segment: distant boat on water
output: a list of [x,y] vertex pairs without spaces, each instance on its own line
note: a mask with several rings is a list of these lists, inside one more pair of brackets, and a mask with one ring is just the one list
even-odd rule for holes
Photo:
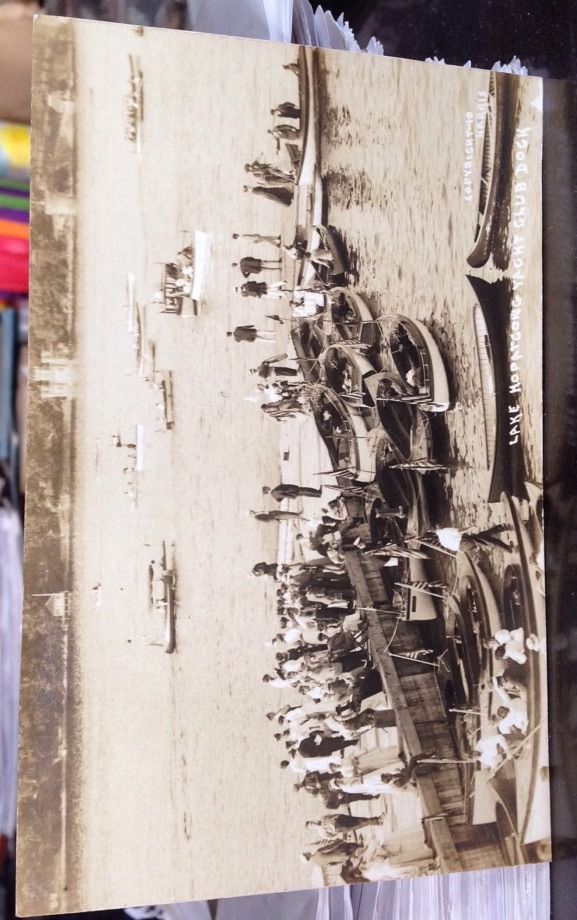
[[138,152],[140,152],[141,136],[141,126],[144,115],[143,74],[141,69],[140,60],[136,55],[129,55],[130,76],[129,79],[129,91],[126,100],[126,135],[127,139],[135,144]]
[[127,310],[127,322],[128,332],[132,333],[134,329],[136,312],[135,278],[134,274],[129,272],[127,275],[127,302],[126,306]]
[[145,368],[147,345],[145,331],[145,307],[139,305],[136,299],[136,288],[135,277],[133,273],[127,273],[127,330],[133,336],[134,348],[136,355],[139,375],[143,375]]
[[164,423],[167,430],[172,430],[174,426],[173,377],[172,371],[157,371],[155,375],[155,387],[160,391]]
[[164,263],[162,267],[161,290],[161,301],[163,305],[163,312],[181,315],[185,309],[186,305],[190,303],[191,311],[194,315],[198,315],[200,302],[204,292],[211,254],[211,246],[212,238],[210,234],[200,231],[196,231],[192,242],[184,247],[177,255],[176,259],[171,262]]
[[135,472],[142,472],[144,469],[144,436],[145,430],[143,424],[137,424],[136,429],[136,439],[135,462]]
[[159,559],[150,561],[148,568],[148,583],[149,605],[153,611],[163,611],[165,624],[162,640],[152,643],[156,645],[162,644],[166,653],[173,653],[176,648],[176,592],[177,576],[173,561],[169,557],[166,541],[162,541]]

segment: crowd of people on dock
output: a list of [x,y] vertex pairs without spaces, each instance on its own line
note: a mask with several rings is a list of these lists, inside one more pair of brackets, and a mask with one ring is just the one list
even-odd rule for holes
[[[410,864],[412,871],[432,866],[432,854],[420,839],[409,854],[406,848],[401,856],[378,842],[373,834],[366,840],[358,832],[383,825],[386,809],[379,797],[398,794],[413,787],[417,774],[433,769],[434,756],[420,755],[406,760],[395,746],[362,745],[366,732],[395,725],[384,694],[380,674],[372,662],[368,648],[365,613],[357,605],[342,553],[356,538],[355,528],[351,526],[341,497],[334,497],[323,506],[323,488],[284,483],[263,491],[279,502],[285,499],[314,498],[320,503],[319,519],[306,521],[314,527],[316,556],[286,565],[260,562],[253,567],[254,576],[273,578],[276,586],[278,629],[270,644],[275,650],[275,668],[262,678],[270,687],[291,691],[295,702],[267,714],[275,729],[275,737],[287,750],[280,766],[294,775],[296,788],[319,799],[328,812],[319,820],[306,822],[314,843],[302,856],[311,865],[336,867],[345,881],[394,877]],[[357,802],[377,803],[378,815],[356,816],[341,810]],[[269,511],[266,521],[302,517],[299,512],[281,510],[278,514]],[[303,534],[297,534],[297,541],[306,539]]]

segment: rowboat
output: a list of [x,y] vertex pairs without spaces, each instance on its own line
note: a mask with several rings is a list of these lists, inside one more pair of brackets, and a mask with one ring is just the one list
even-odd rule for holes
[[510,307],[512,296],[511,282],[504,278],[491,283],[473,276],[467,276],[477,298],[473,311],[473,316],[481,383],[481,398],[485,430],[486,465],[490,475],[488,501],[492,503],[500,502],[503,491],[521,498],[526,496],[522,441],[520,433],[513,443],[509,433],[510,399],[509,339]]
[[467,258],[469,265],[476,268],[482,267],[492,254],[496,267],[503,269],[507,267],[508,257],[497,241],[502,209],[502,203],[512,176],[513,162],[513,147],[516,123],[515,119],[519,84],[516,78],[507,74],[491,72],[489,80],[488,99],[483,142],[481,171],[476,223],[472,248]]
[[[299,81],[300,135],[297,144],[286,143],[286,147],[295,173],[295,208],[296,240],[309,251],[322,245],[322,240],[315,228],[322,224],[324,216],[324,191],[320,168],[320,127],[322,119],[318,110],[318,57],[315,49],[301,47],[299,51]],[[294,286],[304,286],[317,277],[314,267],[308,263],[300,263],[297,267]]]
[[322,120],[318,108],[318,78],[317,74],[318,60],[317,52],[311,48],[300,47],[299,52],[299,93],[300,115],[300,134],[297,154],[299,159],[296,180],[297,186],[309,186],[313,184],[318,174],[318,169],[320,145],[320,125]]

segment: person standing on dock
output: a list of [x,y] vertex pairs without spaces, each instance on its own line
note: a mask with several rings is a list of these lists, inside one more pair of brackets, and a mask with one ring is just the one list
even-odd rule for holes
[[372,826],[378,826],[382,825],[384,820],[383,816],[369,817],[360,817],[347,814],[324,815],[320,820],[316,821],[310,820],[305,823],[306,828],[317,833],[322,837],[339,837],[344,834]]
[[273,563],[259,562],[254,565],[252,569],[252,574],[255,576],[269,576],[276,580],[278,575],[278,563]]
[[243,297],[250,297],[276,299],[282,299],[285,295],[286,288],[284,282],[275,282],[271,284],[266,282],[254,281],[247,281],[240,287],[235,287],[235,292],[240,292]]
[[245,186],[244,191],[250,191],[258,197],[264,197],[270,200],[285,206],[290,206],[293,200],[294,194],[291,188],[282,186],[278,187],[256,186]]
[[240,292],[243,297],[253,297],[260,298],[268,293],[268,286],[266,282],[256,281],[248,281],[240,287],[235,287],[235,292]]
[[265,260],[255,257],[248,256],[241,258],[240,263],[233,262],[232,267],[239,267],[243,276],[247,278],[252,274],[258,274],[264,270],[278,270],[282,263],[281,259],[271,260]]
[[278,362],[288,358],[287,354],[283,353],[262,361],[257,368],[251,369],[251,373],[255,373],[264,379],[268,379],[270,376],[285,377],[294,377],[298,376],[298,368],[278,364]]
[[320,847],[314,852],[305,851],[301,855],[303,862],[322,867],[333,865],[342,866],[348,858],[349,859],[362,850],[363,844],[356,842],[347,842],[337,839],[333,843]]
[[281,124],[276,126],[268,131],[272,136],[279,140],[298,141],[301,133],[299,128],[295,126],[287,124]]
[[432,765],[437,759],[434,753],[419,752],[419,753],[411,756],[401,769],[393,773],[385,773],[381,774],[382,782],[391,783],[401,789],[414,782],[417,776],[427,774],[434,768]]
[[300,76],[300,66],[298,61],[282,64],[283,69],[292,73],[296,75],[296,76]]
[[278,105],[277,107],[270,110],[270,115],[286,118],[300,119],[301,113],[300,108],[289,100]]
[[[271,168],[270,171],[265,171],[257,173],[253,173],[253,177],[265,186],[275,188],[273,187],[281,188],[294,185],[295,179],[288,174],[284,174],[282,171]],[[248,191],[250,187],[244,187],[244,191]]]
[[257,340],[272,341],[276,338],[276,333],[271,330],[258,330],[254,325],[247,325],[243,326],[237,326],[234,331],[227,332],[227,337],[234,337],[235,341],[240,342],[253,342]]
[[283,170],[270,164],[257,161],[253,161],[253,163],[245,164],[245,170],[253,175],[256,179],[261,180],[268,184],[273,184],[277,183],[284,184],[291,184],[295,182],[295,178],[294,173]]
[[255,244],[264,243],[268,243],[278,248],[280,248],[282,244],[281,236],[264,235],[256,233],[244,233],[246,234],[233,233],[232,238],[236,240],[241,238],[252,240]]
[[301,519],[301,512],[297,512],[285,510],[276,510],[260,512],[256,512],[251,510],[249,514],[257,520],[263,522],[278,522],[288,520]]
[[299,744],[297,749],[299,754],[304,757],[322,757],[334,754],[339,751],[344,751],[345,747],[356,746],[358,742],[354,739],[345,739],[341,737],[332,737],[324,736],[321,732],[317,732],[305,739]]
[[263,494],[270,494],[276,501],[280,502],[284,499],[293,499],[299,497],[309,497],[320,498],[322,495],[322,487],[318,488],[298,485],[290,483],[280,483],[272,489],[266,485],[262,488]]

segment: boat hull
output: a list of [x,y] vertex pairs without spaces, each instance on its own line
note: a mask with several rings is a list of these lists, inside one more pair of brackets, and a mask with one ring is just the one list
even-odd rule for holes
[[[494,432],[489,440],[493,442],[493,456],[488,458],[491,472],[488,500],[491,504],[500,502],[503,491],[519,498],[526,498],[525,475],[521,436],[514,445],[510,443],[509,430],[510,381],[509,358],[509,339],[510,307],[512,295],[511,281],[504,279],[490,283],[472,276],[467,276],[477,298],[478,306],[482,311],[489,343],[477,340],[484,402],[494,399],[494,408],[489,419],[484,406],[485,424],[494,424]],[[487,369],[481,358],[489,346],[493,375],[493,394],[489,393],[486,377]]]
[[[479,197],[479,213],[473,247],[466,259],[471,267],[480,268],[492,257],[497,268],[506,269],[509,260],[504,246],[497,244],[502,229],[501,224],[507,221],[504,205],[512,179],[513,161],[513,147],[516,127],[515,119],[518,96],[518,81],[512,75],[491,73],[489,94],[492,111],[487,114],[484,143],[484,159],[481,176],[481,187]],[[487,148],[493,120],[493,135],[490,152]]]
[[[443,358],[435,339],[425,324],[401,314],[388,314],[379,320],[383,335],[383,347],[389,354],[396,371],[405,379],[408,371],[416,371],[422,379],[417,386],[407,383],[407,389],[414,390],[413,401],[425,411],[434,413],[446,411],[450,406],[450,392],[448,378]],[[400,334],[410,346],[404,349],[394,345],[394,339]]]

